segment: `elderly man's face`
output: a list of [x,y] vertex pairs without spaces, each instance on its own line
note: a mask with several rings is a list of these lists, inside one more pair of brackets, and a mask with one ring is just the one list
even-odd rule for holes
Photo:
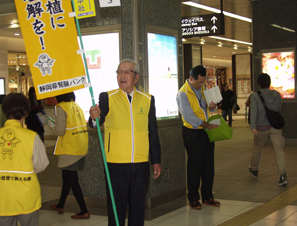
[[117,74],[117,79],[119,87],[128,94],[130,94],[133,90],[135,85],[139,78],[139,74],[136,74],[134,71],[134,64],[131,62],[123,62],[125,63],[121,63],[118,67]]
[[227,91],[229,90],[229,85],[225,85],[224,90]]

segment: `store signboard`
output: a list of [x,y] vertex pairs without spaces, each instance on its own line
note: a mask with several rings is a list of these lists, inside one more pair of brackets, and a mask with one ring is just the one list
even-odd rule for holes
[[271,80],[271,84],[270,89],[276,90],[280,93],[282,98],[287,99],[291,99],[295,98],[295,72],[294,55],[294,51],[276,51],[274,52],[262,52],[262,73],[266,73],[270,76]]
[[[98,104],[99,96],[100,93],[119,88],[118,87],[116,71],[119,63],[120,57],[119,36],[119,32],[114,33],[108,33],[82,36],[83,43],[85,52],[88,70],[94,95],[95,103]],[[92,104],[89,88],[83,88],[74,92],[76,97],[76,101],[83,110],[85,115],[85,119],[88,120],[89,116],[89,110]]]
[[219,35],[223,35],[225,34],[224,23],[224,14],[209,14],[205,15],[201,15],[193,17],[186,17],[182,18],[181,22],[182,30],[182,37],[185,38],[195,37],[208,36]]
[[178,90],[178,77],[177,44],[177,38],[173,36],[166,35],[154,33],[147,33],[148,45],[148,66],[149,88],[149,93],[155,97],[156,115],[158,120],[167,119],[178,118],[178,109],[176,101],[176,97]]

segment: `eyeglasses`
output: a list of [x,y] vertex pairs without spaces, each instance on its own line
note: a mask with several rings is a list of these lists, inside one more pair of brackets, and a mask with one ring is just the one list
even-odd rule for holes
[[120,74],[124,73],[124,75],[129,75],[131,72],[137,74],[137,72],[135,71],[130,70],[126,70],[122,71],[123,70],[118,70],[116,71],[117,75],[122,75]]

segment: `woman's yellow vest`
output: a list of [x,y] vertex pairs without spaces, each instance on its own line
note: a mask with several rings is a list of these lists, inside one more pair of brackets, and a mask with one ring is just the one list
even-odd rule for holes
[[109,111],[105,119],[104,128],[105,150],[107,162],[112,163],[132,163],[147,162],[149,157],[149,142],[148,121],[148,117],[151,101],[151,95],[138,91],[134,88],[132,103],[130,105],[127,95],[123,90],[119,89],[108,92]]
[[34,140],[37,134],[30,130],[22,128],[22,125],[16,120],[7,120],[4,127],[0,128],[0,148],[1,152],[0,161],[0,216],[10,216],[22,214],[28,214],[38,210],[41,206],[41,194],[40,187],[37,176],[34,171],[32,159]]
[[[187,96],[191,107],[195,115],[202,120],[206,122],[207,117],[206,117],[205,113],[201,107],[198,99],[196,95],[192,89],[188,82],[188,80],[187,79],[184,85],[183,85],[179,91],[180,92],[184,92]],[[183,125],[188,128],[193,129],[193,126],[186,121],[182,115]],[[205,101],[206,100],[204,95],[203,92],[205,89],[204,85],[203,87],[202,85],[201,90],[202,97]],[[207,113],[209,116],[209,108],[207,105]],[[197,128],[200,129],[204,129],[201,126]]]
[[70,155],[83,155],[87,154],[88,148],[88,134],[86,122],[84,116],[83,110],[73,101],[69,102],[61,102],[56,106],[61,106],[64,111],[65,111],[67,115],[66,126],[66,131],[63,136],[59,136],[57,140],[54,152],[55,155],[61,155],[65,154]]

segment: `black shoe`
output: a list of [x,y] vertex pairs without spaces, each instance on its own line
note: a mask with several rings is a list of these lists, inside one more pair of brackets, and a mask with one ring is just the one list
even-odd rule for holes
[[191,202],[189,204],[191,208],[197,210],[198,209],[202,209],[202,207],[198,199],[197,201]]
[[249,166],[249,172],[250,172],[256,180],[258,177],[258,171],[252,170],[251,169]]
[[202,204],[211,205],[209,206],[219,207],[220,206],[220,202],[216,200],[214,200],[213,198],[208,200],[204,200],[203,199]]
[[280,176],[280,181],[276,184],[279,186],[285,186],[289,183],[288,182],[286,174],[284,174]]

